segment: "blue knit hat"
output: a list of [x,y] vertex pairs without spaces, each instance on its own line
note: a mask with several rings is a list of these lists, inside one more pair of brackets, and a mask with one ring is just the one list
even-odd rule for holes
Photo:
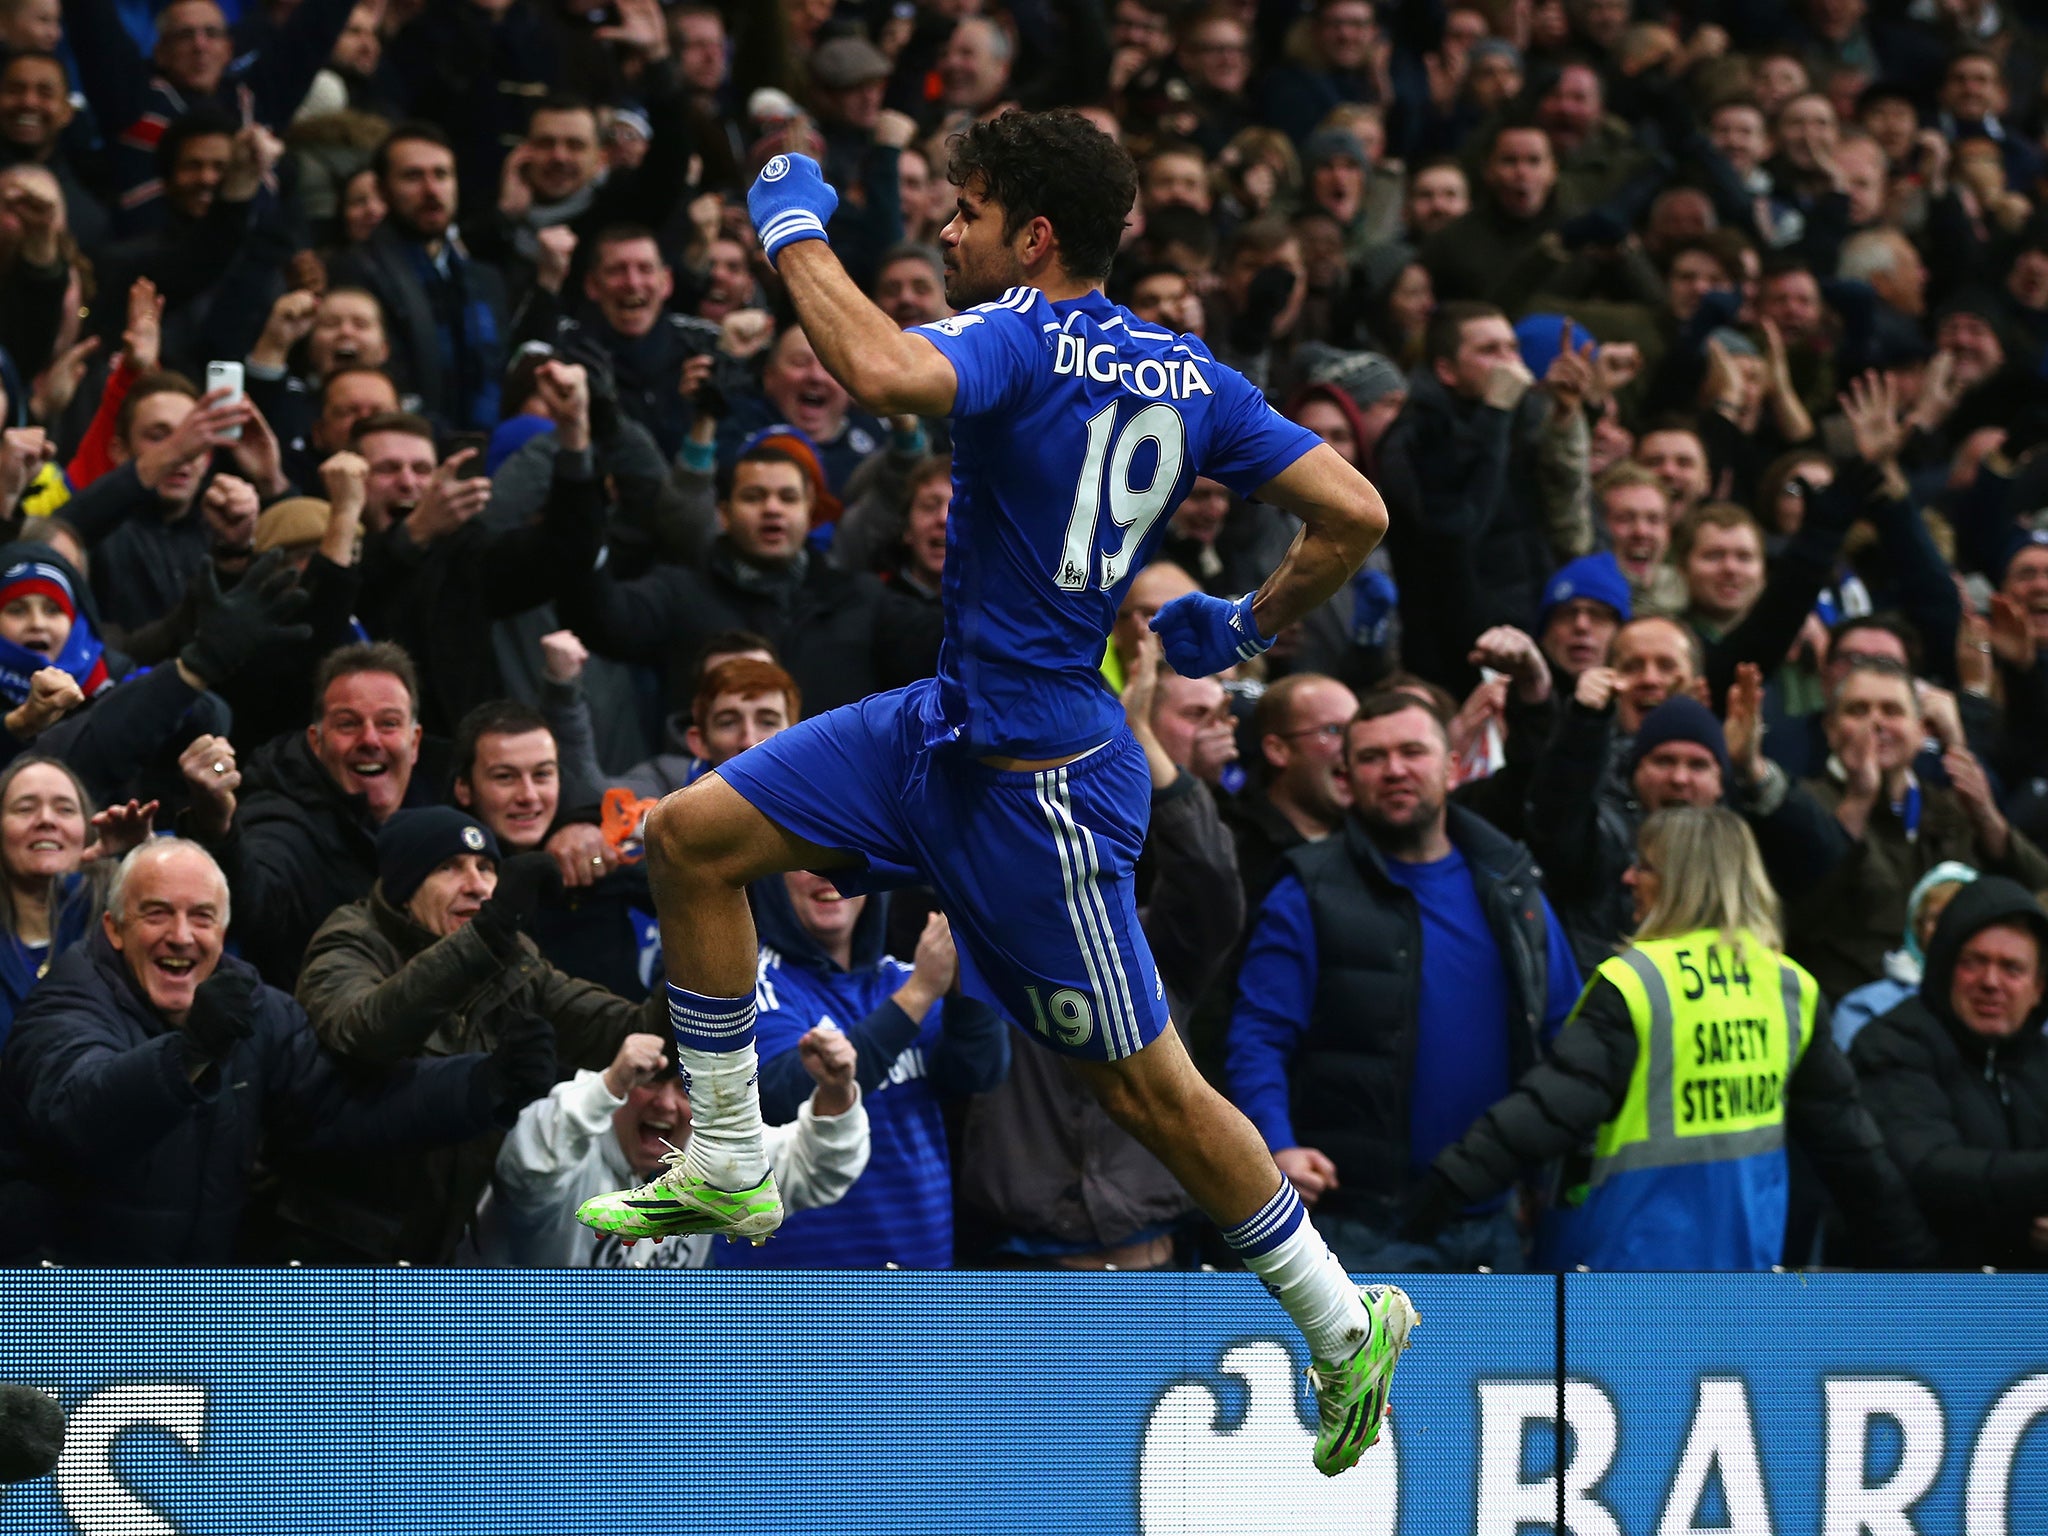
[[1665,700],[1645,717],[1630,747],[1626,764],[1627,775],[1631,778],[1643,760],[1660,746],[1674,742],[1688,742],[1702,746],[1714,754],[1725,786],[1729,783],[1731,767],[1724,731],[1720,723],[1707,708],[1689,695],[1677,694]]
[[1546,584],[1540,605],[1538,629],[1546,628],[1553,611],[1562,604],[1578,599],[1587,599],[1608,605],[1623,623],[1633,618],[1630,588],[1612,553],[1602,550],[1579,558],[1560,568]]

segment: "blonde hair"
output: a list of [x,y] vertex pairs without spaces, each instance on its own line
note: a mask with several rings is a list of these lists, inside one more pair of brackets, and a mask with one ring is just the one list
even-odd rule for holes
[[1646,820],[1637,836],[1641,859],[1658,875],[1657,894],[1634,936],[1636,942],[1677,937],[1704,929],[1717,929],[1727,942],[1738,947],[1745,932],[1773,952],[1783,947],[1779,899],[1767,876],[1753,835],[1740,817],[1726,808],[1681,806],[1657,812]]

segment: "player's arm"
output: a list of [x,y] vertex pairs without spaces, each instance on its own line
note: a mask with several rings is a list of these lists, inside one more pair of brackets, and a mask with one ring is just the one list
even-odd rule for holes
[[1231,600],[1194,591],[1166,604],[1150,623],[1161,637],[1169,663],[1184,677],[1206,677],[1269,649],[1281,631],[1329,599],[1358,569],[1386,531],[1387,515],[1383,501],[1369,481],[1326,444],[1318,443],[1257,489],[1256,497],[1294,513],[1304,524],[1283,561],[1255,593]]
[[830,249],[824,226],[837,208],[837,195],[824,180],[817,162],[799,153],[771,158],[748,193],[749,211],[766,254],[779,273],[808,340],[824,367],[845,387],[859,405],[877,415],[945,415],[951,412],[958,391],[954,365],[927,339],[904,332],[860,291]]
[[1283,561],[1254,594],[1251,613],[1260,635],[1272,636],[1316,610],[1348,581],[1382,539],[1388,526],[1388,514],[1379,492],[1362,474],[1327,444],[1319,444],[1257,490],[1257,499],[1286,509],[1304,524]]
[[928,339],[901,329],[858,288],[827,244],[813,239],[787,247],[776,264],[803,329],[824,368],[845,387],[858,405],[878,416],[904,415],[941,416],[951,413],[957,393],[957,376],[953,364]]

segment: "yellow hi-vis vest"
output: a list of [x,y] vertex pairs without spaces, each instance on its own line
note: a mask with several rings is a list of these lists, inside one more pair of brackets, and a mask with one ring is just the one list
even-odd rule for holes
[[1737,942],[1711,929],[1681,937],[1643,942],[1602,964],[1596,972],[1617,988],[1628,1004],[1639,1046],[1626,1097],[1617,1114],[1597,1133],[1589,1188],[1624,1172],[1729,1161],[1779,1150],[1784,1144],[1784,1088],[1812,1036],[1819,993],[1816,980],[1802,968],[1744,932]]

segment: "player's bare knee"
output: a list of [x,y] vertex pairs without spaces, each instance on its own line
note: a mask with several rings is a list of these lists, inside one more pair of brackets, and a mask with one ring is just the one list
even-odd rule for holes
[[692,785],[663,796],[648,817],[643,835],[650,862],[669,882],[684,884],[708,883],[738,886],[744,881],[728,877],[728,867],[734,863],[734,850],[729,847],[730,839],[722,836],[716,817],[707,813],[705,796],[692,793]]

